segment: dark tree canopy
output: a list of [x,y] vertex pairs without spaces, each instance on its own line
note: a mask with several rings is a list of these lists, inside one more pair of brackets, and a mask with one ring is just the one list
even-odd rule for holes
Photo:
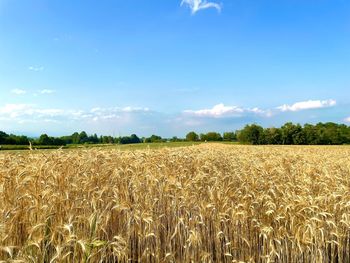
[[189,141],[198,141],[199,139],[199,138],[198,134],[193,131],[189,132],[186,136],[186,140]]
[[18,145],[26,145],[28,144],[30,139],[26,136],[19,136],[11,134],[10,135],[4,132],[0,131],[0,144]]
[[122,144],[132,144],[141,143],[141,141],[139,137],[135,134],[133,134],[130,136],[121,137],[119,143]]
[[264,130],[261,126],[254,124],[250,125],[246,125],[241,131],[239,131],[237,136],[239,141],[243,143],[248,143],[256,145],[257,144],[262,144],[264,143],[263,138]]
[[203,141],[222,141],[223,139],[220,133],[214,132],[209,132],[205,134],[201,134],[200,136],[200,140]]
[[234,132],[224,132],[223,136],[223,140],[226,141],[236,141],[237,139],[236,133]]
[[269,144],[292,145],[331,145],[350,144],[350,127],[343,124],[330,123],[319,123],[315,125],[309,124],[302,126],[299,124],[294,124],[289,122],[278,128],[263,128],[257,125],[248,125],[243,129],[237,132],[238,141],[242,143],[257,144]]
[[164,141],[161,136],[153,135],[149,137],[144,139],[144,142],[149,143],[162,142]]

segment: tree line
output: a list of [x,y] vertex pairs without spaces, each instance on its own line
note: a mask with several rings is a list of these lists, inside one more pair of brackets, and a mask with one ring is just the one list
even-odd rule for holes
[[198,135],[197,133],[191,132],[186,135],[186,139],[189,141],[237,141],[246,144],[261,145],[265,144],[284,145],[333,145],[350,144],[350,126],[328,122],[329,123],[319,123],[315,125],[309,124],[302,125],[289,122],[278,128],[274,127],[270,128],[264,128],[261,126],[256,124],[246,125],[243,129],[232,132],[225,132],[222,137],[220,133],[212,132]]
[[302,125],[289,122],[278,128],[264,128],[256,124],[248,125],[243,129],[237,133],[238,140],[243,143],[255,144],[266,144],[289,145],[333,145],[350,144],[350,127],[343,124],[338,124],[330,122],[326,123],[319,123],[315,125],[309,124]]
[[25,136],[19,136],[12,134],[8,134],[0,131],[0,144],[7,145],[25,145],[30,142],[34,145],[47,145],[62,146],[70,144],[113,144],[117,143],[124,144],[141,143],[141,139],[137,135],[133,134],[130,136],[119,137],[107,136],[97,136],[97,134],[89,135],[84,131],[80,133],[76,132],[69,136],[55,137],[48,136],[47,134],[43,134],[38,138],[32,138]]
[[30,141],[33,145],[54,146],[61,146],[73,144],[124,144],[147,143],[163,142],[172,141],[184,141],[184,139],[180,139],[176,137],[170,139],[162,138],[161,136],[153,135],[149,137],[139,137],[135,134],[131,134],[130,136],[121,136],[117,137],[109,136],[98,136],[97,134],[89,135],[84,131],[80,132],[81,133],[76,132],[71,135],[67,136],[57,137],[52,137],[45,134],[40,135],[40,137],[36,138],[32,138],[25,136],[20,136],[12,134],[8,134],[4,132],[0,131],[0,145],[27,145]]
[[25,145],[30,142],[34,145],[45,145],[62,146],[72,144],[126,144],[145,143],[190,141],[194,142],[199,141],[225,141],[232,142],[236,141],[240,143],[257,145],[262,144],[293,145],[331,145],[350,144],[350,126],[328,122],[329,123],[319,123],[315,125],[309,124],[302,125],[289,122],[278,128],[274,127],[270,128],[263,128],[262,126],[255,124],[246,125],[243,129],[235,131],[225,132],[222,134],[215,132],[202,133],[198,134],[193,131],[188,133],[185,138],[172,137],[171,139],[161,137],[157,135],[153,135],[149,137],[139,137],[135,134],[128,136],[121,136],[117,137],[109,136],[97,136],[97,134],[89,135],[84,131],[80,133],[76,132],[69,136],[53,137],[43,134],[38,138],[32,138],[25,136],[18,136],[13,134],[9,134],[0,131],[0,145]]

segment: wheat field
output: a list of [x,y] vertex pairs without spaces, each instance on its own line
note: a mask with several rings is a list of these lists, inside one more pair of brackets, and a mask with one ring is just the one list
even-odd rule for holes
[[203,144],[198,146],[168,149],[128,151],[95,149],[67,151],[61,150],[0,154],[0,262],[216,262],[350,262],[350,147],[254,146],[230,146],[219,144]]

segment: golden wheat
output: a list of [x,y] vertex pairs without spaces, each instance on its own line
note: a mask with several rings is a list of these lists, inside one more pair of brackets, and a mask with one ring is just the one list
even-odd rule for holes
[[108,150],[91,150],[8,153],[0,153],[0,261],[7,262],[325,262],[350,262],[350,147],[328,147],[228,146],[217,144],[209,144],[184,148],[130,151]]

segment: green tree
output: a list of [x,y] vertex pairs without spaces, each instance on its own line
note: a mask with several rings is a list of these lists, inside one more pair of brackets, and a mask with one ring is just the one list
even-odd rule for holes
[[75,144],[79,144],[80,142],[80,136],[78,132],[74,132],[76,133],[73,133],[71,137],[72,137],[72,143]]
[[132,134],[130,137],[131,144],[132,143],[141,143],[141,141],[139,137],[135,134]]
[[59,138],[55,138],[51,137],[52,143],[52,145],[58,146],[62,146],[66,145],[65,141],[63,139]]
[[144,141],[147,143],[162,142],[162,138],[161,136],[154,135],[150,136],[151,137],[145,139]]
[[223,139],[220,133],[214,132],[209,132],[205,134],[201,134],[200,136],[200,140],[203,141],[222,141]]
[[306,137],[303,129],[301,125],[300,124],[296,124],[298,125],[295,125],[295,129],[292,137],[293,139],[293,144],[296,145],[305,145],[306,143]]
[[39,138],[38,140],[38,144],[41,145],[53,145],[53,143],[52,138],[51,138],[46,134],[42,134]]
[[198,134],[193,131],[189,132],[186,136],[186,140],[189,141],[198,141],[199,139],[199,138]]
[[178,138],[177,136],[173,136],[170,140],[172,142],[179,142],[183,140],[183,139]]
[[0,144],[6,144],[7,140],[9,136],[9,135],[4,132],[0,131]]
[[263,144],[264,142],[263,135],[264,137],[264,130],[261,126],[254,124],[250,125],[246,125],[240,132],[239,130],[237,137],[239,142],[252,144],[254,145],[259,144]]
[[223,135],[223,140],[226,141],[235,141],[237,140],[237,136],[236,136],[235,132],[225,132]]
[[120,138],[119,143],[122,144],[132,144],[141,143],[141,141],[139,137],[135,134],[130,135],[132,136],[125,136]]
[[79,143],[87,143],[88,141],[88,136],[86,132],[84,131],[82,131],[79,135],[79,140],[80,138]]
[[290,122],[288,122],[281,127],[282,140],[282,144],[286,145],[299,144],[305,144],[306,142],[306,137],[300,124],[298,124],[296,125]]
[[303,130],[305,137],[306,144],[311,145],[315,145],[320,144],[320,140],[319,140],[317,128],[313,125],[309,124],[305,124],[303,128]]
[[273,128],[275,127],[271,128],[264,129],[264,134],[263,139],[264,137],[264,143],[267,144],[282,144],[282,137],[281,130],[278,128]]

